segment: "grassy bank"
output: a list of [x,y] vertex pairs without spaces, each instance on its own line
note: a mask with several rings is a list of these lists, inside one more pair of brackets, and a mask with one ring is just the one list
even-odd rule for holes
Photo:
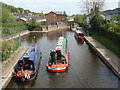
[[110,40],[112,39],[106,37],[106,35],[102,35],[98,33],[94,32],[90,32],[90,36],[91,36],[101,44],[107,48],[108,49],[119,57],[120,57],[119,49],[119,45],[114,42],[114,40]]
[[15,40],[3,41],[2,44],[2,61],[3,61],[10,57],[10,55],[14,53],[14,51],[16,51],[20,45],[17,39]]

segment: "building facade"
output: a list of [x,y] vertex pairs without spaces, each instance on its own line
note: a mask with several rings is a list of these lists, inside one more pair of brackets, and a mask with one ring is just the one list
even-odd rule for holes
[[64,13],[62,11],[56,12],[50,11],[52,12],[50,12],[47,14],[46,15],[47,24],[50,24],[48,25],[52,24],[51,25],[56,24],[62,23],[63,20],[64,22]]

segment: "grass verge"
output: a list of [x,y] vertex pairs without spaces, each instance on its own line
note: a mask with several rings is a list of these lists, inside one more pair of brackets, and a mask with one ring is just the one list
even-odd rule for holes
[[100,33],[90,33],[90,34],[93,38],[94,39],[104,46],[112,52],[119,57],[120,57],[119,49],[120,49],[118,45],[115,44],[113,40],[111,40],[108,38],[104,36],[99,34]]

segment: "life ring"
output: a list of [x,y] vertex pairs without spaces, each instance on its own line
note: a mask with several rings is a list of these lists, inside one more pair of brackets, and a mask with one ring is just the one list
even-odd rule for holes
[[23,71],[18,71],[16,75],[18,76],[16,77],[23,77],[24,76]]

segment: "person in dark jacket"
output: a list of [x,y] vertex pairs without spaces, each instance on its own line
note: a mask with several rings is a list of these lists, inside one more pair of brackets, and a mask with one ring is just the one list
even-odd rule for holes
[[50,62],[52,64],[48,64],[51,66],[53,63],[56,64],[56,53],[53,49],[50,54],[50,59],[51,57]]

